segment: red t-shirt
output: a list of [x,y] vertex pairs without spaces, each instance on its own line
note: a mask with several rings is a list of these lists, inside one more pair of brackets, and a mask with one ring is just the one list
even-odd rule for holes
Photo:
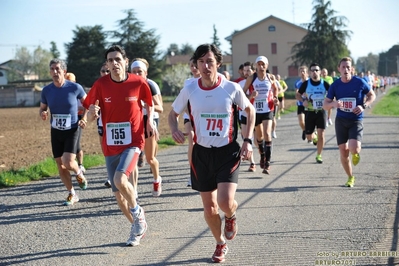
[[103,134],[102,147],[105,156],[111,156],[119,154],[129,147],[137,147],[143,150],[144,144],[144,130],[141,100],[149,106],[153,106],[151,91],[146,80],[139,76],[128,73],[127,80],[120,82],[116,82],[111,79],[111,75],[107,75],[98,79],[93,85],[84,101],[83,106],[88,109],[90,104],[94,104],[99,99],[100,113],[104,129]]

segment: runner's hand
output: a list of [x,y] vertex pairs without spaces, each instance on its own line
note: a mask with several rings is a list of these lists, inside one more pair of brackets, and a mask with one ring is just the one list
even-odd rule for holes
[[241,148],[240,156],[242,160],[249,160],[251,158],[253,151],[252,145],[249,143],[250,142],[244,141]]
[[185,135],[187,135],[187,133],[183,133],[182,131],[178,130],[174,132],[172,132],[172,137],[176,142],[181,144],[185,142]]
[[100,108],[99,104],[99,100],[96,100],[95,104],[93,105],[92,103],[89,107],[90,116],[91,115],[94,119],[92,120],[99,118],[99,114],[98,114],[101,108]]

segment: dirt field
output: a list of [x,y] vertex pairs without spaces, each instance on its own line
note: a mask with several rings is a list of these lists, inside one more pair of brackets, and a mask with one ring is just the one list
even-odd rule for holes
[[[52,157],[50,138],[50,125],[49,121],[42,121],[39,115],[39,107],[32,107],[30,108],[0,108],[0,119],[1,123],[0,130],[0,170],[19,169],[34,164],[43,160],[48,157]],[[101,150],[97,130],[96,122],[89,122],[88,127],[84,129],[81,142],[82,148],[85,154],[100,154]],[[169,134],[169,128],[167,124],[167,115],[170,113],[171,103],[164,102],[164,112],[161,116],[159,129],[161,136],[165,136]]]
[[[0,130],[0,170],[18,169],[32,165],[41,161],[48,157],[52,157],[50,138],[50,125],[49,121],[42,121],[39,115],[39,107],[33,107],[31,108],[0,108],[0,119],[1,123]],[[90,122],[88,126],[84,129],[81,142],[82,148],[85,154],[100,154],[101,150],[98,137],[96,123]],[[172,102],[164,102],[164,111],[160,118],[160,127],[159,129],[161,136],[171,135],[169,129],[167,122],[167,117],[170,111]],[[295,102],[293,99],[286,101],[286,108]]]

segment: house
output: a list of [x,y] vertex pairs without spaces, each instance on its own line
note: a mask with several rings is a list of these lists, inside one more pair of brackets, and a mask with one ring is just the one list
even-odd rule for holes
[[269,71],[274,74],[279,74],[283,79],[291,77],[298,77],[298,66],[294,65],[292,60],[290,59],[292,47],[297,43],[301,42],[303,37],[307,34],[307,29],[278,18],[272,15],[240,31],[235,32],[233,35],[226,37],[227,41],[231,42],[232,46],[232,63],[234,78],[238,78],[238,69],[240,65],[247,61],[254,62],[257,56],[262,55],[266,56],[269,61]]
[[8,83],[7,73],[9,70],[8,64],[13,60],[9,60],[5,62],[0,64],[0,86],[3,85],[7,85]]

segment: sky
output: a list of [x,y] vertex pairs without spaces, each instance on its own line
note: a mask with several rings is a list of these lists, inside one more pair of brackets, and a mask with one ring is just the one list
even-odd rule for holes
[[[105,31],[118,30],[117,21],[127,17],[123,10],[134,9],[137,19],[143,22],[145,30],[153,29],[160,38],[158,49],[164,51],[173,43],[180,45],[188,43],[195,49],[198,45],[211,42],[213,34],[213,25],[215,25],[220,42],[222,51],[230,52],[230,44],[224,39],[237,30],[241,30],[258,22],[271,15],[295,24],[307,23],[311,22],[313,0],[252,0],[248,1],[236,0],[146,0],[142,1],[122,0],[75,0],[59,1],[37,0],[0,0],[0,16],[2,23],[0,30],[0,64],[14,58],[16,49],[25,47],[32,51],[40,45],[44,49],[50,49],[50,42],[54,41],[61,54],[61,58],[66,58],[65,44],[73,41],[75,27],[102,25]],[[331,8],[336,11],[336,16],[345,16],[349,21],[346,29],[352,31],[351,39],[347,43],[352,56],[356,59],[369,53],[377,54],[388,50],[394,45],[399,43],[399,37],[398,30],[393,28],[399,26],[399,0],[394,0],[331,0]]]

